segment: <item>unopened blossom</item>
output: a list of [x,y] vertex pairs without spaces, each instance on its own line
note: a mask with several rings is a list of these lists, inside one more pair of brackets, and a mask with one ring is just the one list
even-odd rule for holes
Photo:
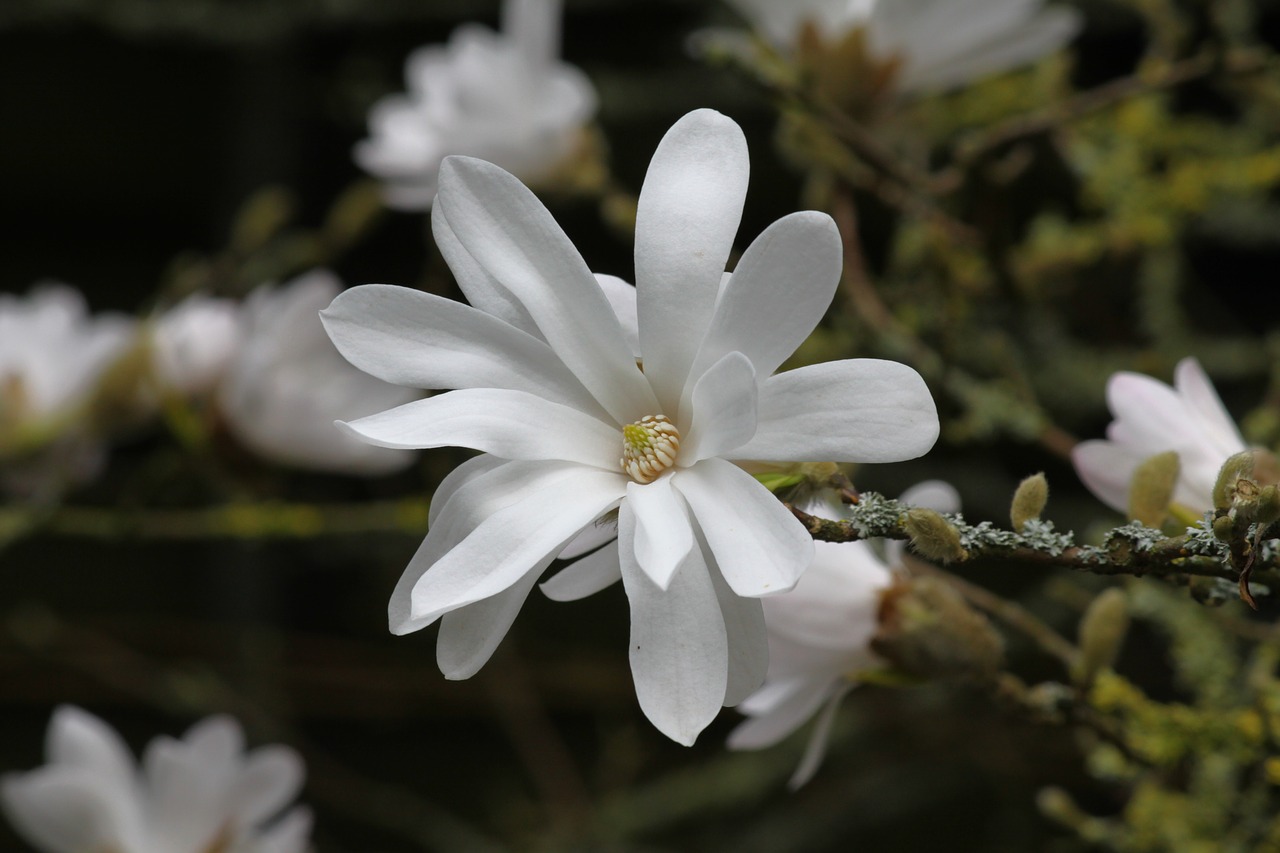
[[859,30],[865,35],[865,48],[872,63],[892,75],[894,89],[903,94],[955,88],[989,75],[1030,63],[1060,48],[1078,32],[1081,18],[1074,9],[1037,0],[798,0],[729,0],[763,36],[785,51],[796,47],[806,26],[812,26],[821,40],[835,46]]
[[246,752],[241,728],[231,717],[213,716],[193,726],[180,741],[161,735],[150,743],[137,764],[119,735],[99,718],[71,705],[56,709],[46,735],[46,765],[28,772],[6,774],[0,782],[0,805],[14,829],[40,853],[301,853],[306,850],[312,817],[304,807],[287,808],[302,787],[304,769],[300,757],[288,746],[265,746]]
[[1081,442],[1071,455],[1080,479],[1100,500],[1122,513],[1127,511],[1132,480],[1138,465],[1157,454],[1173,450],[1179,457],[1179,476],[1172,498],[1174,506],[1183,508],[1185,516],[1198,517],[1212,508],[1212,493],[1219,471],[1228,458],[1248,448],[1197,359],[1185,358],[1176,365],[1172,387],[1148,376],[1131,372],[1118,372],[1109,379],[1106,390],[1107,404],[1114,418],[1107,430],[1107,439]]
[[239,306],[233,300],[211,297],[204,294],[193,294],[155,318],[151,332],[151,355],[157,382],[165,390],[185,396],[193,396],[207,394],[221,381],[241,342],[242,330]]
[[[932,398],[916,371],[895,362],[862,359],[821,364],[772,375],[826,313],[841,272],[841,243],[832,219],[817,211],[792,214],[771,225],[745,251],[732,275],[724,275],[746,195],[749,156],[740,127],[717,112],[699,109],[679,120],[658,145],[639,196],[635,246],[635,288],[611,276],[596,277],[538,199],[512,175],[491,163],[456,156],[445,160],[432,220],[435,237],[471,305],[385,284],[353,288],[323,314],[331,336],[352,363],[388,381],[417,387],[459,389],[347,424],[352,433],[386,447],[423,448],[453,445],[484,451],[448,475],[433,497],[429,533],[392,595],[389,624],[394,633],[413,632],[441,619],[437,659],[447,678],[469,678],[488,659],[541,574],[570,542],[616,516],[618,539],[557,575],[562,599],[623,579],[631,610],[630,658],[640,705],[654,725],[677,741],[690,744],[724,704],[736,704],[760,684],[768,663],[761,597],[790,589],[813,558],[813,541],[792,514],[735,461],[898,460],[923,454],[937,438],[938,422]],[[634,338],[617,318],[631,309],[637,318]]]
[[[902,544],[861,541],[846,543],[815,542],[815,562],[790,592],[763,600],[769,647],[768,675],[764,685],[736,707],[749,717],[730,734],[728,745],[733,749],[759,749],[775,745],[817,715],[804,756],[789,785],[794,789],[806,783],[820,766],[839,704],[866,672],[886,666],[870,646],[880,628],[879,619],[883,593],[893,584],[895,571],[901,571]],[[951,486],[938,480],[917,485],[902,495],[901,502],[945,512],[958,511],[960,498]],[[820,515],[830,509],[829,505],[810,508]]]
[[341,474],[379,475],[401,470],[413,462],[413,453],[370,446],[337,428],[333,421],[357,418],[413,400],[422,394],[382,382],[351,366],[333,347],[317,315],[342,289],[338,278],[329,272],[318,269],[280,286],[262,286],[249,295],[243,307],[243,338],[219,388],[219,409],[231,432],[240,443],[263,458],[291,467]]
[[404,210],[429,209],[436,194],[438,170],[445,157],[456,153],[493,161],[531,184],[545,182],[567,165],[566,161],[584,142],[584,126],[593,118],[598,103],[593,85],[579,69],[559,60],[561,0],[503,0],[501,34],[471,23],[456,30],[447,44],[423,47],[411,54],[406,63],[407,92],[376,102],[369,116],[370,137],[357,145],[354,156],[360,166],[383,181],[387,205]]
[[0,488],[29,496],[57,490],[61,485],[86,480],[100,468],[104,457],[104,442],[92,411],[104,374],[121,358],[135,339],[136,325],[132,319],[118,314],[91,316],[80,292],[64,284],[48,283],[35,286],[26,296],[0,295]]

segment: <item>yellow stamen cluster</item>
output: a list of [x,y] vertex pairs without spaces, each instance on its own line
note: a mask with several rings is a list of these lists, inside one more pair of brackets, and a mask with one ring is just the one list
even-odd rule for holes
[[666,470],[674,465],[680,447],[680,433],[665,415],[644,416],[638,421],[623,428],[623,453],[620,462],[623,471],[638,483],[646,484],[654,481]]

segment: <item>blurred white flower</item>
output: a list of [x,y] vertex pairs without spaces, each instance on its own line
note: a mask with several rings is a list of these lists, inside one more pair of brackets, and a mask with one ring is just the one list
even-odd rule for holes
[[1212,491],[1220,469],[1228,458],[1248,448],[1196,358],[1185,358],[1176,365],[1173,388],[1146,375],[1128,372],[1115,373],[1107,383],[1107,403],[1115,419],[1107,428],[1107,439],[1081,442],[1071,455],[1080,479],[1100,500],[1122,513],[1128,511],[1131,480],[1139,464],[1157,454],[1173,450],[1179,455],[1180,471],[1172,502],[1184,508],[1189,516],[1199,517],[1212,508]]
[[230,300],[211,297],[204,294],[194,294],[154,319],[151,335],[152,359],[157,380],[164,389],[187,397],[208,394],[221,380],[240,345],[242,334],[239,305]]
[[557,171],[580,143],[585,124],[594,116],[597,104],[594,87],[580,70],[559,60],[560,0],[504,0],[501,35],[479,25],[466,25],[455,31],[447,45],[426,46],[411,54],[406,63],[407,93],[388,97],[375,104],[369,116],[370,138],[359,143],[354,151],[357,164],[383,181],[387,205],[404,210],[426,210],[435,198],[439,165],[448,154],[464,154],[489,160],[531,183],[541,182]]
[[[832,299],[841,270],[841,243],[832,219],[817,211],[792,214],[773,224],[750,245],[731,276],[725,275],[747,188],[748,152],[740,127],[715,111],[699,110],[682,118],[664,137],[650,165],[639,200],[635,244],[636,289],[611,277],[597,278],[539,200],[514,177],[491,163],[454,156],[445,161],[432,218],[436,240],[473,307],[412,290],[372,284],[345,292],[322,316],[336,344],[352,363],[390,382],[453,391],[348,424],[352,432],[382,446],[423,448],[456,445],[484,451],[447,477],[433,497],[430,532],[393,593],[389,618],[394,633],[412,632],[442,618],[437,658],[447,678],[469,678],[490,656],[544,569],[584,530],[616,511],[619,541],[568,568],[560,590],[594,590],[621,577],[631,606],[631,663],[641,708],[661,732],[690,744],[724,704],[735,704],[761,683],[768,662],[760,597],[791,588],[812,559],[812,539],[787,509],[732,460],[900,460],[923,454],[937,438],[938,420],[930,394],[916,371],[895,362],[851,359],[771,375],[813,329]],[[632,342],[618,321],[606,287],[623,308],[633,292],[639,332]]]
[[100,719],[76,707],[62,706],[54,712],[46,737],[47,764],[30,772],[6,774],[0,782],[0,804],[16,830],[42,853],[300,853],[306,849],[311,820],[308,810],[297,806],[280,816],[302,787],[304,767],[297,753],[284,746],[261,747],[245,753],[241,727],[229,717],[211,717],[192,727],[181,741],[159,736],[148,745],[139,768],[119,735]]
[[[862,672],[885,666],[869,646],[879,630],[879,614],[882,594],[891,586],[903,552],[900,542],[885,543],[886,561],[870,541],[846,543],[815,542],[815,561],[791,592],[763,599],[769,651],[768,675],[764,685],[736,708],[749,717],[732,732],[727,743],[731,749],[761,749],[777,743],[819,714],[800,765],[789,783],[794,790],[807,782],[819,768],[840,701],[857,683]],[[943,512],[959,511],[959,496],[948,483],[928,480],[902,494],[902,502]],[[815,514],[825,515],[829,505],[810,507]]]
[[279,287],[263,286],[251,293],[243,306],[244,336],[219,390],[219,407],[231,431],[241,443],[260,456],[285,465],[326,472],[375,476],[403,469],[413,462],[414,454],[374,447],[345,433],[334,422],[363,416],[419,398],[420,392],[386,384],[352,367],[337,351],[326,335],[318,315],[342,290],[339,280],[331,273],[317,269]]
[[1081,18],[1075,10],[1061,5],[1046,6],[1043,0],[799,0],[730,0],[763,36],[785,51],[795,47],[805,24],[811,24],[826,43],[840,43],[856,29],[863,28],[869,57],[879,65],[893,67],[894,87],[901,93],[942,90],[963,86],[973,80],[1035,61],[1066,44],[1080,30]]
[[33,496],[55,493],[68,484],[86,481],[101,468],[106,448],[93,419],[92,406],[105,372],[121,358],[135,339],[136,325],[132,318],[113,313],[90,317],[83,295],[65,284],[47,283],[35,286],[27,296],[0,295],[0,487],[10,492]]

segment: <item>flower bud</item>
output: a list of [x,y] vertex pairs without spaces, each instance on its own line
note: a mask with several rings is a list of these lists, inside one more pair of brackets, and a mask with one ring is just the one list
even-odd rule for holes
[[1028,521],[1039,519],[1048,499],[1049,487],[1044,473],[1040,472],[1023,480],[1016,489],[1012,502],[1010,513],[1012,525],[1015,531],[1021,531]]
[[1180,473],[1180,460],[1176,451],[1168,451],[1150,457],[1138,465],[1131,480],[1128,508],[1128,516],[1150,527],[1160,527],[1168,512]]
[[1213,505],[1216,509],[1225,510],[1230,509],[1236,497],[1241,481],[1249,482],[1254,470],[1255,462],[1253,451],[1246,450],[1229,457],[1220,469],[1212,494]]
[[988,681],[996,676],[1003,659],[1003,641],[985,616],[972,609],[955,589],[941,580],[925,577],[897,583],[883,594],[879,612],[879,630],[871,642],[871,648],[901,672],[917,678],[961,678]]
[[1084,613],[1078,628],[1080,655],[1072,675],[1077,685],[1086,686],[1091,684],[1101,670],[1112,668],[1122,646],[1129,627],[1129,617],[1126,592],[1121,587],[1113,587],[1104,591],[1093,600]]
[[968,555],[962,544],[958,530],[940,514],[936,511],[920,507],[909,509],[902,524],[910,536],[913,548],[921,555],[928,559],[946,563],[965,559]]

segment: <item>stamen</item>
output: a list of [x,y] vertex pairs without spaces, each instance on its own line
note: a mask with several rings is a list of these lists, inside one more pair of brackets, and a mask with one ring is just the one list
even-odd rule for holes
[[654,481],[666,470],[675,464],[680,444],[680,433],[665,415],[644,416],[638,421],[623,428],[623,454],[620,461],[621,469],[637,482],[646,484]]

